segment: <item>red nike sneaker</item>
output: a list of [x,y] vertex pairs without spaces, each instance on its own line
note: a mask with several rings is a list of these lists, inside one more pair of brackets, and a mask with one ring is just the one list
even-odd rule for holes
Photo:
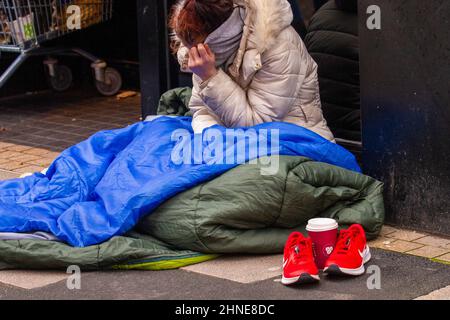
[[350,227],[346,230],[341,230],[334,250],[325,264],[324,273],[336,275],[341,274],[352,275],[357,276],[365,273],[365,269],[364,264],[368,262],[371,258],[369,247],[367,246],[365,233],[361,225],[355,224]]
[[289,285],[300,283],[309,283],[319,281],[319,272],[315,264],[313,254],[311,238],[306,238],[299,232],[293,232],[288,239],[284,251],[283,269],[282,284]]

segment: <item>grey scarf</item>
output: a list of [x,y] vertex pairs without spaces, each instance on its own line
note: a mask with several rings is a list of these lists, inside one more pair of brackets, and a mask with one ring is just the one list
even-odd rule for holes
[[228,19],[218,28],[214,31],[206,38],[205,43],[208,44],[211,49],[215,54],[217,67],[227,68],[233,61],[239,48],[242,36],[245,16],[245,8],[241,7],[235,7],[234,11]]

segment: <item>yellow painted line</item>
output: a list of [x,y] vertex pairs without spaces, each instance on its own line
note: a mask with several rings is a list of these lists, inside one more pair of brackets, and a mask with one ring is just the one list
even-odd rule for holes
[[450,262],[449,261],[441,260],[438,258],[434,258],[429,260],[431,260],[431,261],[447,265],[450,265]]
[[165,270],[178,269],[186,266],[200,263],[215,259],[220,255],[203,255],[201,256],[182,259],[167,260],[151,262],[131,265],[117,265],[113,267],[113,269],[124,270],[137,270],[156,271]]

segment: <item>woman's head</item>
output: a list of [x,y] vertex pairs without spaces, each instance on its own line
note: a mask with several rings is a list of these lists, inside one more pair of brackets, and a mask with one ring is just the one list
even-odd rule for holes
[[[233,0],[186,0],[181,2],[181,6],[176,4],[172,10],[169,22],[169,26],[182,42],[186,46],[191,47],[204,41],[208,35],[215,30],[230,17],[233,11]],[[175,50],[177,44],[173,44]]]

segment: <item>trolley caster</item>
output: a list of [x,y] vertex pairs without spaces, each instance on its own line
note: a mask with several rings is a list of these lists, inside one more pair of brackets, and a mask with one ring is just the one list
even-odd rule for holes
[[63,92],[69,89],[73,82],[73,76],[72,72],[70,68],[64,65],[54,64],[48,64],[49,70],[49,83],[52,89],[57,92]]
[[108,67],[102,71],[104,71],[104,81],[99,81],[97,75],[97,69],[96,72],[96,77],[95,81],[96,87],[100,94],[107,96],[112,96],[118,93],[122,86],[122,78],[120,74],[115,68]]

